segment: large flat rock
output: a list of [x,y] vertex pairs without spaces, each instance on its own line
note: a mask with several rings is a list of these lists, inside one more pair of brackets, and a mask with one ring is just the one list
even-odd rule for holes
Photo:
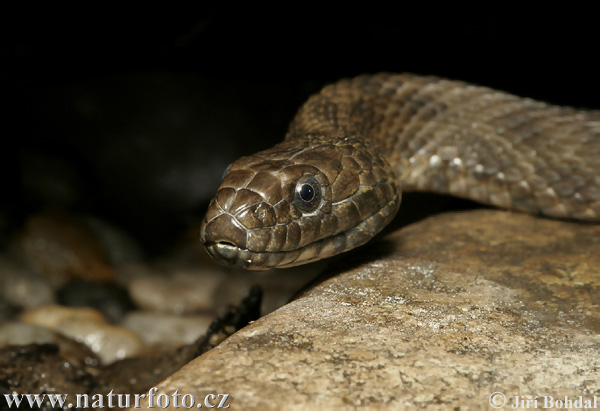
[[193,394],[198,402],[208,394],[228,393],[232,409],[291,409],[347,407],[418,406],[488,408],[490,394],[502,391],[509,406],[519,396],[582,396],[584,401],[600,393],[600,226],[557,221],[501,211],[481,210],[470,212],[439,215],[400,230],[356,252],[329,277],[292,302],[238,332],[216,348],[193,361],[159,385],[157,394],[169,394],[177,389],[180,394]]

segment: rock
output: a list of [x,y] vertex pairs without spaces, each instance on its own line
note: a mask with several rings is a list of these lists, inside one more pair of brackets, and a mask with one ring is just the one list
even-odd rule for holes
[[114,271],[105,248],[101,241],[89,226],[81,218],[64,214],[47,213],[34,215],[27,220],[19,241],[24,260],[28,262],[33,270],[45,276],[52,285],[59,286],[75,278],[87,279],[92,281],[105,282],[114,281]]
[[215,305],[215,290],[224,278],[221,271],[185,271],[181,270],[168,275],[157,275],[150,277],[141,277],[131,280],[129,290],[132,299],[138,306],[151,311],[167,312],[176,314],[189,313],[212,309]]
[[83,344],[90,348],[101,360],[104,365],[121,359],[139,354],[143,348],[143,344],[140,338],[133,332],[125,328],[107,324],[103,316],[95,310],[88,308],[70,308],[59,306],[46,306],[25,312],[20,317],[25,323],[43,326]]
[[501,396],[490,397],[493,392],[502,392],[511,405],[517,395],[582,395],[589,399],[600,393],[597,383],[600,379],[600,275],[600,226],[556,221],[514,213],[486,210],[438,215],[400,230],[350,256],[322,282],[292,302],[243,329],[156,386],[160,393],[169,395],[175,390],[200,398],[215,392],[230,394],[232,406],[242,404],[245,409],[368,407],[488,408],[490,399],[498,406]]
[[54,296],[53,291],[47,281],[38,274],[31,271],[24,264],[5,258],[0,258],[0,297],[15,307],[24,308],[30,308],[50,304],[54,302]]
[[190,316],[184,316],[152,312],[138,312],[130,312],[123,320],[121,325],[134,332],[141,337],[145,344],[150,345],[176,345],[191,344],[207,332],[208,327],[214,319],[212,316],[202,316],[198,315]]

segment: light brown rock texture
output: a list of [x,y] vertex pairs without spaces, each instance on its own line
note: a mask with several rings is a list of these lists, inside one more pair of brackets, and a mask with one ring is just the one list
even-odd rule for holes
[[[305,409],[365,406],[369,408],[395,407],[490,408],[490,394],[503,392],[509,409],[516,396],[539,396],[550,395],[555,398],[590,399],[600,395],[600,226],[549,220],[516,213],[488,210],[438,215],[391,234],[352,254],[340,268],[294,301],[236,333],[218,347],[196,359],[157,386],[159,394],[193,394],[198,402],[207,394],[230,393],[231,409]],[[496,405],[502,400],[496,395]]]

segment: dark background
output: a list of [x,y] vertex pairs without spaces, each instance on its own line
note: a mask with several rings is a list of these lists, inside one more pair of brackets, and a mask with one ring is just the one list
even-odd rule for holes
[[[599,109],[598,51],[599,35],[597,12],[591,9],[550,9],[529,10],[503,3],[483,3],[466,7],[396,2],[393,6],[369,3],[330,6],[289,3],[274,6],[201,2],[110,5],[98,2],[47,2],[10,6],[0,13],[2,36],[0,75],[5,104],[3,127],[3,199],[0,209],[0,231],[6,239],[31,213],[52,208],[98,215],[128,229],[150,249],[159,249],[183,230],[197,225],[226,165],[240,155],[263,149],[281,139],[294,112],[307,97],[327,83],[346,76],[383,71],[427,74],[460,79],[559,104]],[[420,202],[440,202],[426,196]]]

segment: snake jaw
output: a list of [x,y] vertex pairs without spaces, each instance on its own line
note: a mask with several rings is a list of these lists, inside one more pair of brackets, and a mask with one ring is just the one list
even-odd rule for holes
[[217,242],[215,243],[208,243],[204,245],[210,256],[220,263],[226,265],[235,266],[245,268],[252,262],[250,261],[241,259],[240,256],[244,250],[232,244],[224,242]]
[[235,261],[239,250],[241,250],[240,248],[232,244],[225,242],[216,242],[214,243],[209,243],[205,244],[206,249],[213,258],[219,262],[223,264],[230,264],[231,261]]

